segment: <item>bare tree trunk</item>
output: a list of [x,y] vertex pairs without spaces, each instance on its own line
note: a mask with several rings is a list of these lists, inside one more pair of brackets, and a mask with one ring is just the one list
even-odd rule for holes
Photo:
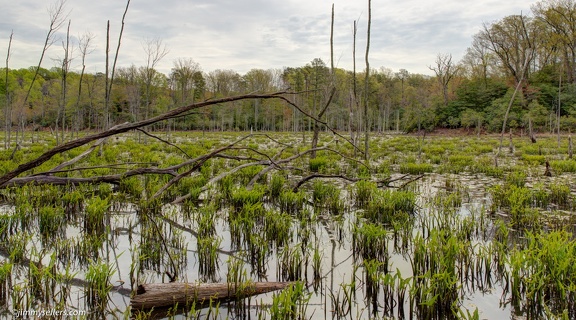
[[500,137],[500,142],[499,147],[495,156],[495,164],[497,167],[498,163],[498,158],[500,154],[503,144],[503,137],[505,132],[507,121],[507,120],[510,110],[515,98],[517,93],[521,86],[524,79],[526,67],[529,62],[529,58],[527,57],[524,63],[523,71],[519,80],[519,81],[516,86],[512,96],[507,107],[504,117],[503,122],[502,129]]
[[[64,49],[64,57],[62,61],[61,73],[62,77],[61,82],[61,96],[57,115],[55,127],[56,135],[56,143],[58,144],[64,141],[65,131],[66,104],[67,94],[67,77],[69,69],[69,57],[70,27],[71,21],[69,20],[67,28],[66,41],[63,45]],[[59,131],[59,121],[61,126],[61,134]]]
[[331,71],[332,81],[334,81],[334,52],[333,48],[334,32],[334,3],[332,4],[331,19],[331,24],[330,43],[330,47],[331,67]]
[[558,90],[558,98],[557,117],[557,140],[558,148],[560,148],[560,142],[561,144],[560,137],[560,124],[561,104],[561,100],[560,93],[561,95],[562,76],[562,72],[560,72]]
[[62,25],[65,19],[64,10],[65,0],[59,0],[54,6],[49,9],[50,17],[50,24],[48,32],[45,38],[45,41],[37,67],[35,68],[35,72],[23,102],[23,106],[26,106],[29,97],[33,87],[33,85],[37,77],[46,52],[53,43],[54,39],[53,38],[54,35]]
[[85,70],[86,67],[85,62],[87,54],[90,52],[90,43],[93,37],[90,33],[86,33],[81,39],[79,45],[80,55],[81,53],[82,68],[79,79],[79,83],[76,104],[75,108],[76,110],[76,122],[74,126],[77,136],[79,131],[81,127],[80,123],[83,119],[82,114],[83,114],[80,108],[82,92],[82,87]]
[[224,283],[188,283],[172,282],[170,283],[156,283],[140,285],[136,293],[131,300],[131,306],[135,309],[148,309],[164,307],[176,305],[184,305],[195,302],[199,305],[203,303],[207,303],[212,300],[214,301],[238,298],[242,298],[264,293],[283,289],[290,285],[290,282],[257,282],[246,284]]
[[110,22],[108,19],[107,24],[106,42],[105,59],[105,98],[104,115],[103,128],[109,128],[110,119],[109,110],[109,100],[110,92],[111,85],[109,85],[110,80],[109,67],[109,60],[110,28]]
[[118,42],[113,63],[112,68],[110,71],[110,77],[108,82],[108,76],[109,68],[108,70],[109,38],[109,22],[108,20],[107,36],[106,59],[106,98],[105,105],[107,116],[105,120],[105,125],[108,129],[111,125],[111,121],[109,111],[110,98],[113,84],[116,66],[117,61],[121,44],[121,41],[124,29],[125,23],[125,18],[130,4],[130,0],[128,0],[123,15],[121,22],[121,27],[118,39]]
[[364,156],[365,160],[369,160],[369,129],[370,131],[369,125],[368,110],[369,88],[369,74],[370,70],[369,61],[370,34],[371,18],[371,0],[368,0],[368,18],[367,37],[367,41],[365,59],[366,66],[365,79],[365,88],[364,111],[364,118],[365,140],[365,152]]
[[4,149],[10,149],[11,139],[12,114],[11,101],[11,97],[9,89],[9,60],[10,56],[11,44],[13,36],[13,31],[11,31],[7,52],[6,60],[5,77],[5,96],[6,100],[5,113],[5,132]]
[[[332,100],[335,93],[334,80],[335,75],[334,74],[334,68],[333,45],[334,23],[334,4],[332,4],[331,19],[330,47],[331,57],[331,65],[330,78],[331,76],[330,84],[332,88],[331,93],[327,102],[324,107],[318,114],[317,118],[321,119],[329,106]],[[311,158],[313,159],[316,158],[316,152],[315,150],[317,146],[319,137],[320,127],[317,121],[314,121],[314,128],[311,148],[312,148]],[[316,101],[316,99],[313,100]]]
[[358,103],[357,94],[357,90],[356,67],[356,43],[357,23],[358,22],[354,21],[353,30],[353,90],[352,94],[353,100],[350,104],[350,115],[349,122],[350,138],[352,142],[356,145],[356,140],[353,129],[354,117],[354,108],[358,109],[357,107]]

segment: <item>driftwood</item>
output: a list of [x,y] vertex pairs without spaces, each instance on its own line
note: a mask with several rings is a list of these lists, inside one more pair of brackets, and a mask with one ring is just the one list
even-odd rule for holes
[[133,309],[147,309],[171,306],[178,304],[182,306],[194,302],[198,304],[202,304],[212,300],[230,300],[239,298],[243,298],[286,288],[292,282],[256,282],[245,284],[237,288],[234,283],[183,283],[174,282],[170,283],[163,283],[145,284],[138,286],[138,290],[131,300],[131,305]]

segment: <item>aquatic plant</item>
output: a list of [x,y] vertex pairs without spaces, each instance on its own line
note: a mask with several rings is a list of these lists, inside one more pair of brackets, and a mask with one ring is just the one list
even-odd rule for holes
[[8,262],[4,262],[0,264],[0,302],[5,306],[10,297],[10,293],[12,289],[12,272],[13,264]]
[[279,173],[274,173],[276,174],[273,174],[268,185],[268,191],[267,193],[270,198],[272,201],[276,201],[278,199],[284,188],[286,183],[286,179],[283,175]]
[[410,218],[408,217],[416,212],[416,205],[415,201],[416,197],[414,192],[410,191],[394,190],[381,190],[379,189],[373,193],[373,199],[369,203],[364,212],[364,217],[373,222],[377,222],[387,224],[391,223],[396,220],[406,220]]
[[198,269],[200,274],[204,279],[208,279],[215,280],[216,273],[219,268],[218,259],[218,255],[217,251],[220,247],[222,239],[219,237],[209,237],[199,238],[197,240],[197,247],[199,267]]
[[405,162],[407,163],[402,163],[400,166],[400,173],[407,174],[418,174],[429,173],[434,171],[434,167],[432,164],[426,163],[421,163]]
[[305,192],[301,190],[297,192],[293,191],[289,189],[281,192],[278,200],[280,209],[283,212],[290,214],[295,214],[301,212],[306,202],[306,196]]
[[354,193],[355,203],[359,208],[365,209],[371,200],[373,196],[377,189],[377,185],[373,182],[368,180],[359,180],[355,185]]
[[299,281],[292,284],[279,293],[273,293],[272,303],[269,310],[271,319],[278,320],[302,320],[307,319],[307,306],[311,296],[311,294],[306,291],[305,283]]
[[353,247],[353,252],[366,260],[370,260],[371,259],[387,263],[389,258],[388,245],[391,236],[387,229],[378,224],[370,223],[363,223],[361,226],[355,225],[354,224],[352,233],[353,237],[352,243]]
[[111,265],[103,261],[93,261],[89,266],[86,275],[86,280],[88,284],[88,290],[85,298],[87,306],[98,311],[102,312],[106,309],[109,299],[109,294],[112,288],[110,281],[111,278],[116,271],[114,269]]
[[256,187],[250,190],[243,187],[234,190],[231,196],[231,203],[235,210],[240,210],[244,206],[249,205],[253,205],[261,202],[264,198],[265,190],[260,187]]
[[47,242],[55,240],[61,236],[61,233],[67,221],[65,213],[63,208],[59,207],[43,206],[38,209],[39,229],[40,233],[42,236],[43,241]]
[[317,158],[310,159],[309,162],[309,167],[310,171],[324,173],[324,172],[328,166],[329,160],[325,157],[315,157]]
[[110,206],[109,200],[106,198],[100,198],[99,196],[95,196],[86,200],[85,210],[84,225],[84,229],[86,233],[93,234],[102,234],[105,229],[105,218],[107,213]]
[[569,318],[574,318],[576,314],[576,292],[575,288],[576,278],[576,243],[571,234],[565,231],[554,231],[547,234],[528,234],[528,242],[525,248],[518,248],[512,251],[509,259],[510,271],[509,277],[510,287],[505,293],[510,293],[512,302],[516,305],[523,305],[529,315],[533,317],[542,317],[546,305],[551,312],[557,316],[567,313]]

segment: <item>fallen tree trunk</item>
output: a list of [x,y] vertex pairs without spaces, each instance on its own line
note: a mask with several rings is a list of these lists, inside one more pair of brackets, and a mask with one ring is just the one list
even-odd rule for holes
[[147,309],[170,306],[177,304],[181,306],[194,302],[198,304],[202,304],[212,300],[230,300],[239,298],[243,298],[286,288],[292,282],[256,282],[244,284],[238,287],[233,283],[183,283],[174,282],[170,283],[162,283],[144,284],[139,286],[135,296],[131,298],[131,305],[133,309]]

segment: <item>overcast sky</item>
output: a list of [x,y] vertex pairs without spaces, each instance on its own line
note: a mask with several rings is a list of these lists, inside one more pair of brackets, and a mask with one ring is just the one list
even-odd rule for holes
[[[367,22],[367,0],[194,0],[190,1],[164,0],[132,0],[127,15],[118,66],[145,65],[147,59],[142,45],[148,39],[161,39],[169,52],[156,69],[168,74],[176,58],[192,58],[206,72],[218,69],[231,69],[243,74],[254,68],[265,69],[303,66],[317,57],[330,64],[330,15],[332,2],[335,6],[334,54],[336,67],[352,70],[353,21],[358,19],[357,44],[357,68],[364,69],[364,59]],[[431,74],[429,68],[439,53],[452,54],[454,60],[459,61],[484,23],[491,23],[509,15],[524,13],[530,15],[530,6],[538,1],[514,0],[406,0],[400,1],[372,0],[372,22],[370,56],[370,66],[374,68],[386,67],[393,70],[406,69],[411,73]],[[14,32],[11,50],[10,68],[28,67],[37,64],[49,25],[48,9],[55,0],[0,0],[0,62],[4,66],[10,33]],[[66,7],[74,41],[82,34],[90,31],[94,36],[94,52],[87,57],[87,72],[104,72],[107,20],[111,25],[111,47],[115,48],[126,1],[118,0],[66,0]],[[58,65],[55,61],[63,56],[62,42],[65,32],[65,25],[41,66],[48,68]],[[73,63],[74,69],[81,69],[78,57]]]

